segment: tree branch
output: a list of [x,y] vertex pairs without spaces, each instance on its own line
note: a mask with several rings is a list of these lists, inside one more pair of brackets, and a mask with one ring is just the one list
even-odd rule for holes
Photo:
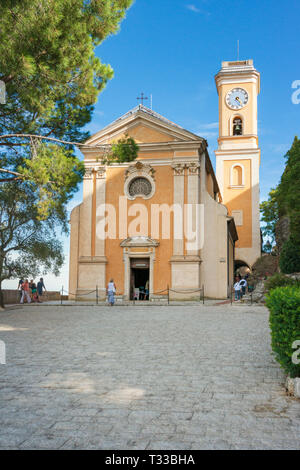
[[[42,140],[47,140],[56,142],[61,143],[67,145],[73,145],[79,147],[94,148],[92,149],[98,148],[103,150],[108,148],[112,146],[110,144],[98,145],[92,145],[84,143],[76,142],[72,142],[61,140],[56,138],[38,135],[30,134],[6,134],[4,135],[0,135],[0,139],[19,138],[19,137],[26,138],[34,138]],[[4,142],[6,143],[0,143],[0,145],[9,145],[11,144]],[[24,143],[19,143],[21,144],[14,143],[14,145],[24,145]]]

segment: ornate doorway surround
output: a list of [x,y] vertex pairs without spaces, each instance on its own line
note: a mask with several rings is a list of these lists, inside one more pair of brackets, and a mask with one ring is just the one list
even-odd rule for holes
[[120,245],[123,249],[124,275],[124,300],[129,300],[130,296],[130,259],[135,258],[149,258],[149,287],[150,293],[149,298],[151,298],[151,294],[153,291],[154,273],[155,251],[159,244],[157,241],[145,236],[137,236],[128,238],[122,241]]

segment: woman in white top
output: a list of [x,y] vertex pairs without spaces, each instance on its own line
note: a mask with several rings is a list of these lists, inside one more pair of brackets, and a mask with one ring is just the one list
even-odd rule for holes
[[115,302],[115,298],[116,286],[113,280],[112,278],[108,284],[107,289],[108,301],[111,307],[112,306],[113,306]]

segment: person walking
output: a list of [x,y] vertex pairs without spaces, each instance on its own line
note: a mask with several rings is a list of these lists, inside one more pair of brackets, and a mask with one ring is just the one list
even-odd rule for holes
[[145,293],[144,300],[149,300],[149,280],[147,279],[145,286]]
[[22,277],[21,280],[20,278],[18,284],[18,288],[20,299],[21,301],[22,295],[22,291],[23,293],[22,286],[24,283],[24,281]]
[[235,297],[235,301],[239,301],[241,297],[241,288],[240,281],[236,281],[234,285]]
[[41,296],[42,298],[43,292],[43,288],[46,292],[46,289],[44,283],[43,278],[40,278],[40,280],[37,284],[37,290],[38,302],[41,303],[42,303]]
[[29,284],[28,279],[25,279],[24,283],[22,285],[22,295],[20,303],[23,304],[24,302],[24,298],[26,298],[27,302],[27,303],[31,303],[31,299],[29,293]]
[[115,301],[116,286],[113,279],[110,279],[110,283],[109,281],[107,288],[108,302],[109,303],[111,307],[112,306],[114,305]]

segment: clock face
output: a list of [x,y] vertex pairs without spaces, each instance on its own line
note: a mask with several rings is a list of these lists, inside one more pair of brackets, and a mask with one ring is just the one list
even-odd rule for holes
[[232,109],[240,109],[244,107],[247,104],[248,100],[248,94],[244,89],[240,88],[234,88],[227,93],[226,98],[226,102],[228,106]]

